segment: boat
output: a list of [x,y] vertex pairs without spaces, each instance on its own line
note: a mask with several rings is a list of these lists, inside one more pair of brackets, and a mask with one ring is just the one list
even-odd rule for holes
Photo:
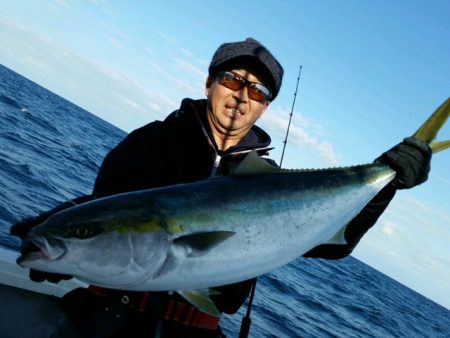
[[59,323],[64,317],[62,312],[59,307],[59,299],[65,294],[71,290],[78,287],[85,287],[88,285],[76,279],[58,282],[57,284],[48,282],[34,282],[29,279],[29,269],[20,267],[16,262],[19,253],[10,249],[0,248],[0,338],[39,338],[50,337]]

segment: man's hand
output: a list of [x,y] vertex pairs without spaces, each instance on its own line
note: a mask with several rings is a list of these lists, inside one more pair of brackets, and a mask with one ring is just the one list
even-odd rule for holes
[[73,278],[74,277],[70,275],[53,273],[40,271],[38,270],[30,269],[29,276],[30,280],[34,281],[35,282],[43,282],[47,280],[48,281],[52,283],[57,283],[61,281],[62,280],[68,280]]
[[18,237],[22,240],[26,238],[29,231],[33,228],[42,223],[50,216],[49,212],[44,213],[38,215],[38,216],[27,218],[20,221],[11,226],[10,230],[10,234]]
[[[11,234],[18,237],[22,240],[26,238],[30,230],[46,221],[50,216],[58,212],[85,202],[91,201],[95,199],[95,197],[91,195],[87,195],[71,200],[65,202],[46,212],[42,213],[37,216],[24,219],[11,226],[10,231]],[[33,281],[38,282],[42,282],[46,280],[53,283],[57,283],[62,280],[67,280],[73,278],[73,277],[69,275],[45,272],[32,269],[30,269],[29,277]],[[29,247],[22,245],[21,250],[21,255],[25,254]]]
[[[52,209],[51,211],[38,215],[38,216],[25,219],[13,225],[10,229],[10,234],[17,236],[22,239],[26,238],[29,231],[36,226],[42,223],[52,214],[56,212],[50,212],[54,210]],[[46,272],[30,269],[29,276],[30,280],[37,282],[43,282],[46,280],[53,283],[57,283],[64,279],[65,280],[73,278],[70,275],[58,274]],[[21,247],[21,254],[24,255],[29,248],[23,245]],[[59,208],[58,211],[63,209]]]
[[62,203],[58,205],[54,208],[46,212],[42,213],[37,216],[24,219],[11,226],[10,231],[11,234],[20,238],[23,240],[27,236],[29,231],[33,228],[47,220],[50,216],[65,209],[87,202],[95,200],[97,197],[93,195],[85,195]]
[[380,162],[389,165],[397,174],[391,183],[396,189],[406,189],[411,188],[425,182],[427,180],[430,169],[430,163],[432,154],[432,150],[426,142],[413,137],[407,137],[403,141],[386,152],[376,159],[375,162]]

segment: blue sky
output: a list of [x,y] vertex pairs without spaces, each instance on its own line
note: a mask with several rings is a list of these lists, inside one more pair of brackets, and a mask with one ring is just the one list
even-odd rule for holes
[[[450,96],[450,2],[444,0],[420,1],[254,1],[132,1],[82,0],[14,1],[0,0],[0,63],[10,68],[128,132],[155,119],[161,119],[177,107],[183,97],[202,98],[209,60],[220,43],[254,37],[267,46],[284,66],[285,76],[281,92],[258,123],[270,133],[275,147],[272,157],[279,162],[300,64],[302,72],[292,125],[283,165],[290,168],[323,167],[367,163],[415,131],[428,115]],[[412,190],[400,191],[388,209],[354,252],[354,256],[450,309],[450,151],[434,156],[429,182]],[[440,132],[440,139],[450,139],[450,125]]]

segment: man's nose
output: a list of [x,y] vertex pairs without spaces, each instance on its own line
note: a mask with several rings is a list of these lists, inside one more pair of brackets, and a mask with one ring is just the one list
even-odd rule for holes
[[247,86],[243,86],[243,87],[235,91],[234,90],[233,97],[239,102],[248,102],[249,99],[248,94],[248,90]]

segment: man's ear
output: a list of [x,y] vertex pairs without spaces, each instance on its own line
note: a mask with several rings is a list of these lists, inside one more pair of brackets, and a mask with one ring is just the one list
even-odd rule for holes
[[207,80],[206,78],[205,89],[205,95],[208,96],[208,94],[210,87],[211,87],[214,80],[212,76],[208,75]]
[[262,111],[258,117],[258,119],[264,114],[268,107],[270,103],[271,102],[265,102],[264,104],[265,106]]

